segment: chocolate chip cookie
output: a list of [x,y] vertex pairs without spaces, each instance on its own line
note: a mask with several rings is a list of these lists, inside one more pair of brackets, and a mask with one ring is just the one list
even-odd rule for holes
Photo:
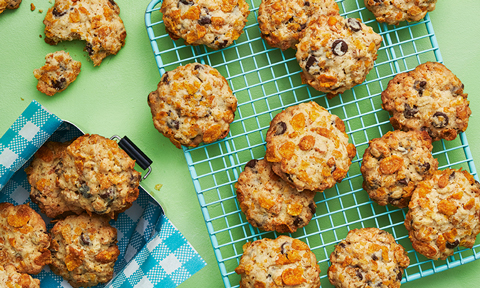
[[321,191],[332,187],[346,176],[352,160],[356,154],[356,149],[354,145],[348,142],[348,137],[345,131],[345,126],[343,122],[338,116],[330,114],[326,109],[314,102],[310,102],[292,106],[276,115],[271,122],[266,138],[267,145],[266,160],[273,163],[272,168],[277,175],[300,191],[306,190]]
[[46,226],[42,217],[26,204],[15,206],[10,203],[0,203],[0,266],[13,265],[19,273],[38,274],[42,270],[43,266],[51,262],[51,257],[49,249],[50,239],[46,231]]
[[235,185],[238,201],[242,210],[245,214],[248,221],[255,227],[268,231],[276,231],[282,233],[288,232],[293,233],[298,229],[307,225],[316,211],[316,206],[314,200],[315,192],[306,190],[299,192],[275,174],[272,170],[272,164],[263,159],[258,161],[254,159],[247,163],[244,170],[240,175],[238,181]]
[[18,273],[13,265],[8,265],[4,266],[0,265],[0,283],[3,283],[2,287],[13,288],[40,288],[40,280],[32,278],[29,274],[23,273]]
[[37,90],[49,96],[53,96],[55,93],[64,91],[77,77],[80,72],[81,62],[73,60],[67,52],[63,51],[56,51],[58,52],[46,54],[46,64],[42,67],[38,69],[35,69],[33,73],[36,79],[38,79]]
[[178,149],[181,145],[194,147],[198,146],[201,142],[210,143],[227,136],[237,107],[237,101],[225,78],[215,69],[207,65],[196,63],[190,63],[185,66],[181,66],[172,71],[166,72],[162,77],[156,90],[150,93],[148,97],[148,103],[150,107],[155,128],[172,142]]
[[213,49],[220,49],[226,47],[231,44],[243,33],[243,29],[247,21],[247,17],[250,13],[248,4],[243,0],[221,0],[217,1],[203,0],[164,0],[160,10],[162,13],[166,31],[174,41],[182,37],[185,41],[186,45],[196,45],[203,44]]
[[297,44],[311,17],[314,15],[322,14],[327,16],[339,14],[339,8],[334,0],[295,0],[291,1],[283,0],[267,0],[260,2],[258,18],[259,27],[262,33],[261,36],[270,46],[279,48],[285,50],[291,47],[295,49]]
[[371,199],[383,206],[391,204],[400,208],[407,207],[413,191],[418,183],[433,173],[438,168],[438,161],[432,155],[432,148],[431,139],[426,131],[413,131],[405,132],[396,130],[388,132],[380,138],[373,139],[369,143],[369,147],[365,150],[361,167],[361,172],[364,178],[363,187],[368,193]]
[[21,3],[23,1],[21,0],[0,0],[0,14],[6,9],[17,9]]
[[365,7],[374,14],[378,22],[384,22],[390,25],[396,25],[402,21],[419,21],[425,17],[426,13],[434,10],[437,0],[393,0],[364,0]]
[[410,259],[402,246],[396,243],[394,237],[387,232],[376,228],[363,228],[349,231],[346,239],[340,242],[330,256],[331,265],[328,270],[328,277],[331,284],[338,288],[363,287],[399,287],[403,276],[403,270],[407,268],[410,263]]
[[55,45],[62,41],[70,41],[79,39],[87,41],[85,49],[96,67],[100,65],[103,59],[109,55],[116,55],[125,44],[126,32],[122,19],[119,17],[120,9],[114,0],[55,0],[54,6],[48,10],[43,22],[45,25],[45,42],[51,45]]
[[285,287],[312,288],[316,288],[320,287],[320,270],[315,256],[310,250],[307,244],[299,240],[282,235],[274,240],[266,238],[252,242],[247,242],[243,247],[244,252],[241,258],[239,266],[235,269],[236,273],[241,275],[240,288],[276,287],[280,288]]
[[406,131],[412,130],[423,131],[427,131],[433,140],[436,141],[441,139],[452,140],[456,138],[457,134],[466,130],[471,112],[467,98],[468,94],[464,93],[464,86],[460,80],[449,70],[442,63],[432,62],[427,62],[416,67],[413,71],[402,73],[397,75],[389,82],[386,90],[381,93],[382,107],[392,115],[390,122],[395,129]]
[[117,244],[117,231],[108,222],[108,218],[97,215],[93,215],[81,214],[82,215],[69,216],[65,219],[57,222],[51,231],[51,243],[52,261],[50,267],[54,273],[61,276],[66,280],[74,287],[88,287],[107,282],[113,277],[113,267],[120,253]]
[[305,31],[302,39],[297,46],[297,50],[296,57],[302,70],[301,74],[302,82],[307,83],[317,90],[327,93],[329,98],[333,98],[336,94],[341,93],[364,81],[368,73],[373,67],[374,61],[377,57],[377,51],[380,46],[383,38],[367,26],[358,19],[352,18],[345,19],[340,16],[332,16],[320,15],[311,20]]
[[406,216],[405,225],[414,249],[419,253],[431,259],[445,259],[452,254],[457,246],[472,248],[477,235],[480,231],[480,184],[468,172],[455,169],[446,169],[442,171],[437,170],[431,177],[419,183],[413,193],[409,206],[409,210]]

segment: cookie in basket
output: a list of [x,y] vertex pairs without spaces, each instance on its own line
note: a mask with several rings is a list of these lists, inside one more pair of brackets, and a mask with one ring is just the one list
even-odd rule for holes
[[5,266],[9,264],[14,266],[19,273],[39,274],[43,267],[51,262],[51,257],[49,249],[50,241],[49,235],[46,232],[46,226],[44,221],[41,216],[26,204],[14,206],[12,203],[0,203],[0,243],[2,243],[0,251],[0,265]]
[[252,225],[266,231],[276,231],[282,233],[288,232],[293,233],[298,229],[307,225],[316,211],[316,207],[314,197],[316,193],[311,191],[306,190],[299,192],[275,174],[272,170],[272,164],[263,159],[258,160],[253,159],[247,163],[243,172],[241,173],[235,186],[239,204],[247,219]]
[[382,37],[373,31],[371,27],[367,26],[357,19],[353,18],[346,19],[338,15],[334,16],[321,15],[311,20],[305,31],[302,39],[297,46],[297,50],[296,57],[302,70],[301,74],[302,82],[307,83],[317,90],[328,94],[329,99],[363,82],[370,71],[373,67],[374,61],[377,57],[377,51],[380,46],[382,41]]
[[335,15],[339,15],[339,8],[334,0],[296,0],[292,1],[288,0],[263,0],[259,7],[258,21],[262,37],[270,46],[279,48],[283,50],[290,48],[294,48],[301,38],[302,33],[305,29],[310,19],[314,14]]
[[80,214],[82,215],[69,216],[63,220],[57,222],[50,232],[51,234],[51,242],[52,262],[50,265],[51,270],[56,274],[61,276],[66,280],[74,287],[88,287],[107,282],[113,277],[113,267],[120,253],[117,244],[117,230],[108,224],[109,219],[98,215],[94,215]]
[[477,235],[480,231],[480,184],[468,172],[455,169],[446,169],[442,171],[438,170],[429,178],[419,183],[414,191],[409,205],[409,209],[404,222],[414,249],[419,253],[431,259],[445,259],[452,254],[457,246],[472,248]]
[[365,150],[361,167],[361,171],[364,180],[363,187],[368,193],[371,199],[379,204],[384,206],[388,204],[401,208],[407,207],[413,191],[418,183],[431,175],[438,167],[438,161],[432,155],[432,148],[431,139],[426,131],[413,131],[405,132],[397,130],[388,132],[380,138],[372,139],[369,143],[369,147]]
[[54,6],[48,10],[43,22],[45,25],[45,42],[51,45],[55,45],[62,41],[70,41],[79,39],[87,41],[85,49],[95,66],[100,65],[103,59],[109,55],[116,55],[125,44],[126,32],[122,19],[119,17],[120,9],[114,0],[55,0]]
[[266,138],[267,145],[266,160],[273,163],[272,168],[277,175],[300,191],[304,190],[321,191],[332,187],[346,176],[352,160],[356,154],[356,149],[354,145],[348,142],[348,137],[345,131],[345,126],[343,122],[338,116],[330,114],[326,109],[314,102],[309,102],[292,106],[276,115],[271,122]]
[[434,141],[442,139],[448,140],[452,140],[456,138],[457,134],[466,130],[471,112],[467,98],[468,94],[464,93],[464,86],[460,80],[448,69],[443,64],[435,62],[427,62],[418,66],[412,71],[399,74],[389,81],[387,88],[381,93],[382,107],[392,115],[390,122],[395,129],[406,131],[412,130],[427,131]]
[[16,288],[40,288],[40,280],[32,278],[29,274],[23,273],[18,273],[13,265],[6,265],[5,266],[0,265],[0,282],[7,286],[3,286],[1,287]]
[[21,3],[23,1],[21,0],[0,0],[0,14],[6,10],[4,9],[17,9]]
[[225,78],[215,69],[207,65],[196,63],[190,63],[185,66],[181,66],[171,71],[165,72],[160,81],[156,90],[150,93],[148,97],[148,103],[150,107],[155,128],[172,142],[178,149],[181,145],[194,147],[198,146],[201,142],[210,143],[223,138],[228,134],[237,106],[237,101]]
[[69,53],[62,50],[54,53],[49,53],[45,58],[47,63],[42,67],[33,71],[35,77],[38,81],[37,90],[49,96],[53,96],[55,93],[64,91],[77,77],[80,72],[81,62],[73,60],[69,54]]
[[378,22],[384,22],[390,25],[396,25],[403,21],[419,21],[425,17],[426,13],[434,10],[437,0],[418,0],[414,1],[410,0],[397,0],[393,1],[389,0],[364,0],[365,7],[373,13]]
[[70,205],[82,208],[90,214],[94,213],[106,215],[112,218],[117,214],[124,211],[130,207],[134,201],[138,198],[139,192],[140,173],[134,169],[135,164],[135,160],[131,159],[124,150],[120,149],[117,142],[95,134],[91,135],[87,134],[79,137],[67,147],[67,156],[69,160],[63,162],[63,166],[60,169],[58,183],[65,201]]
[[282,235],[273,240],[266,238],[252,242],[247,242],[243,247],[244,251],[239,265],[235,270],[237,274],[241,275],[240,288],[277,287],[277,288],[288,287],[316,288],[320,287],[320,269],[315,256],[310,250],[307,244],[299,240],[283,235]]
[[166,31],[174,41],[182,37],[185,41],[186,45],[198,45],[203,44],[213,49],[220,49],[228,46],[242,34],[249,14],[250,13],[248,4],[243,0],[221,0],[217,1],[205,0],[164,0],[160,10],[162,13]]
[[[73,161],[66,157],[66,150],[71,141],[63,143],[47,141],[35,154],[33,160],[30,165],[26,170],[27,178],[31,186],[30,197],[33,202],[39,206],[41,212],[47,215],[48,217],[53,218],[71,213],[79,214],[84,210],[66,202],[57,183],[58,179],[66,161]],[[74,166],[72,164],[67,166]]]
[[394,237],[389,233],[377,228],[363,228],[349,231],[345,240],[336,245],[334,250],[330,256],[331,265],[328,270],[327,274],[331,284],[338,288],[369,287],[399,287],[403,276],[403,270],[409,266],[410,260],[406,252],[402,246],[396,243]]

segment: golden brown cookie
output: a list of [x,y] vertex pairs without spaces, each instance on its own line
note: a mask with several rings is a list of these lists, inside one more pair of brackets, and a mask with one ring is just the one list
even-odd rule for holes
[[40,280],[32,278],[31,276],[25,273],[18,273],[13,265],[8,265],[4,266],[0,265],[0,286],[8,288],[40,288]]
[[368,0],[364,0],[365,7],[374,14],[378,22],[384,22],[390,25],[396,25],[403,21],[419,21],[425,17],[426,13],[434,10],[437,0]]

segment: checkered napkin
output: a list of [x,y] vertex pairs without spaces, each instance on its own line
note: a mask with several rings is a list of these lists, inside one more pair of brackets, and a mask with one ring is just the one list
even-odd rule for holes
[[[163,213],[162,209],[143,188],[139,187],[140,193],[138,198],[129,209],[119,215],[117,221],[111,220],[110,224],[117,229],[117,237],[120,254],[114,268],[115,276],[107,285],[98,285],[98,287],[110,287],[115,288],[122,287],[157,287],[172,288],[177,286],[206,265],[204,261],[179,231]],[[46,140],[64,142],[84,134],[72,124],[63,121],[49,112],[37,102],[33,101],[0,140],[0,202],[8,202],[17,205],[30,202],[29,195],[30,187],[24,170],[30,163],[30,159]],[[46,266],[41,273],[33,277],[40,278],[42,287],[72,287],[61,277],[56,275]],[[45,215],[41,214],[47,224],[47,229],[54,227]],[[39,212],[38,206],[33,203],[29,203],[32,208]]]

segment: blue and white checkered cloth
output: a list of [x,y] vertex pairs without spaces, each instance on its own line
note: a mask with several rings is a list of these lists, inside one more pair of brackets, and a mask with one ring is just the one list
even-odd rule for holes
[[[204,261],[179,231],[163,213],[162,209],[141,186],[138,198],[129,209],[119,215],[116,221],[112,220],[110,224],[117,229],[117,236],[120,255],[114,267],[115,276],[108,284],[97,286],[113,288],[140,287],[145,288],[154,287],[171,288],[176,287],[206,265]],[[28,203],[30,187],[24,170],[30,163],[30,159],[46,140],[63,142],[82,135],[81,131],[73,125],[63,121],[48,111],[37,102],[33,101],[0,139],[0,202],[8,202],[16,205]],[[41,279],[41,287],[72,287],[61,277],[56,275],[46,266],[41,273],[33,277]],[[48,230],[53,227],[49,218],[40,213],[47,224]],[[39,212],[38,205],[30,203],[31,207]]]

